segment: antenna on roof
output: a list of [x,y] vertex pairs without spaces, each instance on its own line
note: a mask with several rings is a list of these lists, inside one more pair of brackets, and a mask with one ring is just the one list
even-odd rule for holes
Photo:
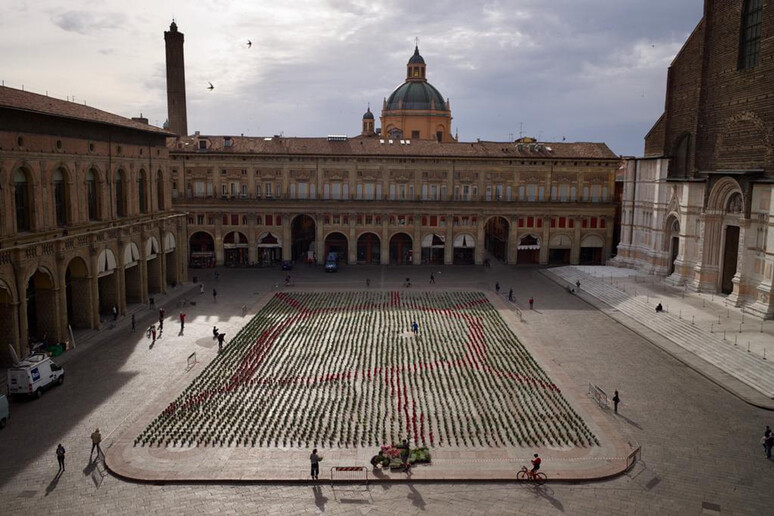
[[418,37],[415,37],[415,47],[418,47],[419,39]]

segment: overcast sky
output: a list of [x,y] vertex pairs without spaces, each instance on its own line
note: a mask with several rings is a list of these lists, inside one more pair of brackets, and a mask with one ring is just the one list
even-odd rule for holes
[[[666,69],[702,15],[703,0],[519,0],[497,1],[455,0],[426,1],[412,0],[208,0],[121,0],[4,0],[0,20],[0,77],[7,85],[81,102],[128,117],[143,114],[158,126],[166,120],[164,32],[174,17],[185,36],[185,52],[189,133],[307,136],[360,133],[362,115],[369,103],[378,118],[384,98],[403,81],[416,37],[427,65],[429,81],[451,100],[453,126],[461,140],[506,140],[521,133],[548,141],[602,141],[618,154],[642,155],[644,135],[663,111]],[[206,89],[209,80],[216,88],[211,92]]]

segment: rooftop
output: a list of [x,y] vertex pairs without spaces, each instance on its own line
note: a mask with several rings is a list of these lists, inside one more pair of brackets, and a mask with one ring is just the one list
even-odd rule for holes
[[169,136],[173,134],[163,129],[147,124],[139,122],[88,106],[43,95],[4,86],[0,86],[0,108],[5,108],[95,123],[105,124],[157,134]]
[[[442,143],[426,140],[404,140],[374,137],[355,137],[333,142],[326,137],[257,137],[202,135],[168,139],[167,144],[171,152],[211,153],[278,155],[327,155],[444,157],[539,159],[618,159],[605,143],[580,142],[534,143],[498,142],[488,141]],[[198,140],[207,140],[208,149],[204,150],[199,149]]]

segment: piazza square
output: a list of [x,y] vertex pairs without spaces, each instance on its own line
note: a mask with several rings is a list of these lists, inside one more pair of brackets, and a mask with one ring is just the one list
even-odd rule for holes
[[[769,514],[774,500],[774,108],[769,98],[774,80],[774,11],[767,0],[624,3],[617,10],[576,4],[372,4],[312,1],[299,5],[236,2],[207,6],[139,1],[132,6],[53,2],[4,9],[0,95],[0,510],[4,514],[394,514]],[[22,44],[34,32],[41,41]]]

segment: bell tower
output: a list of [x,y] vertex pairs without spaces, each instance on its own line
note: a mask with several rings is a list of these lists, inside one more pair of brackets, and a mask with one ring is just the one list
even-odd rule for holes
[[176,24],[173,19],[169,30],[164,33],[166,52],[166,70],[168,109],[169,130],[180,136],[188,136],[187,119],[184,56],[184,35],[178,31]]

